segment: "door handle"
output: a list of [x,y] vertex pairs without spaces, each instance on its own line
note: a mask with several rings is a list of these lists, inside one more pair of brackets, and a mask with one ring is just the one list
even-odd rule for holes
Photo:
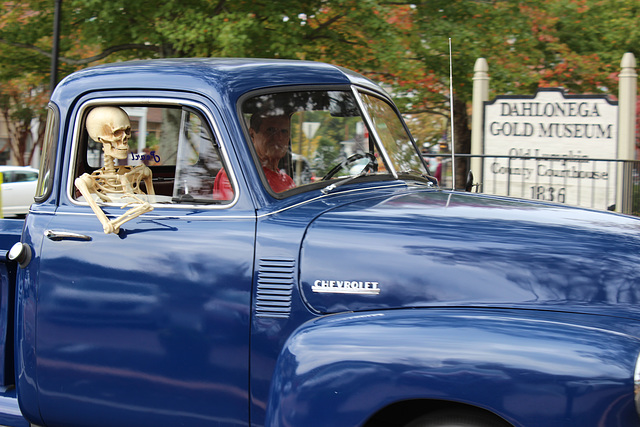
[[75,240],[90,241],[93,239],[89,236],[73,232],[50,230],[50,229],[45,231],[45,236],[51,240],[55,241],[66,240]]

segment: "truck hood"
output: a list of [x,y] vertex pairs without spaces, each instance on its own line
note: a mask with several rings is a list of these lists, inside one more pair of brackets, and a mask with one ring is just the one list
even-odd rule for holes
[[454,306],[516,307],[605,314],[640,319],[640,311],[637,307],[640,295],[640,220],[623,215],[465,193],[449,193],[430,190],[416,191],[390,197],[366,199],[337,207],[319,216],[309,226],[301,247],[300,265],[302,294],[310,308],[320,313],[417,307]]

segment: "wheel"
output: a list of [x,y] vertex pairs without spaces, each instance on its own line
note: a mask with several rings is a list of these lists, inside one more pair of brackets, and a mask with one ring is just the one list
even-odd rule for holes
[[358,160],[363,158],[367,158],[368,162],[362,170],[363,172],[370,170],[376,171],[377,167],[377,161],[374,154],[367,152],[365,153],[356,153],[348,157],[347,159],[336,165],[321,179],[323,180],[327,180],[333,177],[337,173],[348,165]]
[[509,424],[492,415],[482,411],[478,410],[461,409],[461,410],[449,409],[447,410],[437,411],[419,418],[409,423],[404,427],[510,427]]

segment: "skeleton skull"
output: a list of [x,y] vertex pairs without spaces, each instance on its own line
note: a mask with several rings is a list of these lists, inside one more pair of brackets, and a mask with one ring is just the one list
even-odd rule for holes
[[131,128],[129,118],[125,111],[117,107],[112,107],[104,106],[93,108],[87,117],[86,124],[86,128],[90,136],[94,141],[102,143],[105,155],[110,156],[116,159],[125,159],[128,155],[128,141],[131,136]]

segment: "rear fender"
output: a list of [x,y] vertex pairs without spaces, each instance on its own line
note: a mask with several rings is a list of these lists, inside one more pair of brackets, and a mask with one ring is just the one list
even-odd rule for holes
[[611,318],[531,311],[457,309],[420,309],[327,316],[305,323],[288,340],[279,357],[273,377],[266,426],[322,426],[329,425],[354,426],[361,425],[376,412],[396,402],[424,399],[464,403],[488,410],[516,425],[574,426],[619,425],[638,425],[638,417],[634,409],[633,374],[640,346],[638,339],[613,329]]

